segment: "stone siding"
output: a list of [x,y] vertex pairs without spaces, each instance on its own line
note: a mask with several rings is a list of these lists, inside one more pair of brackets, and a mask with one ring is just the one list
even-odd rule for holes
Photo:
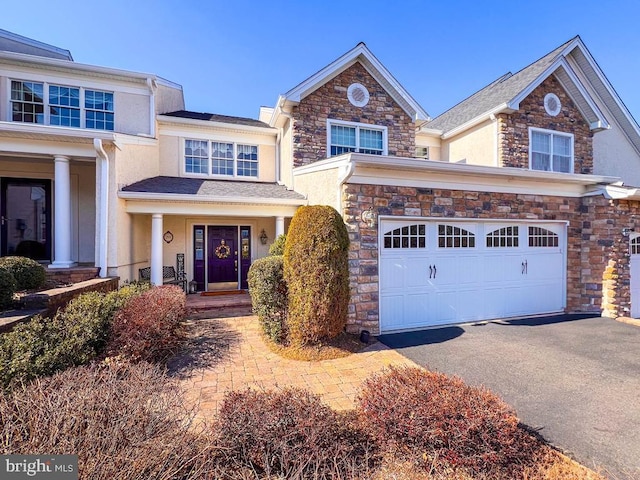
[[[546,129],[574,135],[574,174],[591,174],[593,170],[593,138],[591,130],[580,112],[555,77],[550,76],[520,103],[520,107],[518,111],[511,114],[498,114],[498,132],[499,137],[498,148],[499,161],[500,165],[508,167],[529,168],[529,127]],[[554,117],[546,113],[544,106],[544,98],[547,93],[554,93],[559,97],[562,107],[560,113]]]
[[538,195],[478,192],[391,186],[347,184],[342,192],[345,208],[343,214],[350,234],[350,281],[352,296],[349,313],[348,330],[354,333],[364,329],[377,333],[379,328],[378,235],[378,227],[370,228],[360,220],[360,213],[372,206],[380,215],[456,218],[537,220],[567,221],[567,312],[591,312],[614,317],[627,312],[630,304],[629,279],[628,238],[622,235],[622,228],[631,227],[630,214],[640,214],[640,202],[615,201],[597,197],[573,198]]
[[[294,125],[293,152],[294,166],[301,166],[327,158],[327,119],[332,119],[388,127],[388,152],[389,156],[413,157],[415,153],[415,127],[412,120],[360,63],[356,63],[300,101],[299,105],[294,108],[292,113]],[[352,105],[347,98],[347,88],[354,83],[360,83],[366,87],[370,95],[369,103],[362,108]]]

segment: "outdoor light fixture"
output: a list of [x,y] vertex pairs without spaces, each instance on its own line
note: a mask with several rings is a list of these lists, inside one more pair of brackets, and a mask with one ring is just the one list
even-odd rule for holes
[[622,229],[622,235],[626,237],[627,237],[631,234],[630,233],[635,231],[635,229],[634,228],[630,228],[626,227]]
[[362,212],[361,217],[362,221],[367,224],[370,228],[373,228],[376,224],[377,217],[377,213],[373,210],[373,207],[368,207],[370,208]]
[[267,234],[266,233],[264,229],[263,228],[259,237],[260,241],[262,245],[266,245],[268,240]]

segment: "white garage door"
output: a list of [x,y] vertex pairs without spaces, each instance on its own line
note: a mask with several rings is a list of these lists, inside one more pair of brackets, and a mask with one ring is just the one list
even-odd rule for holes
[[631,310],[630,314],[634,318],[640,317],[640,234],[632,233],[630,237],[630,292]]
[[380,244],[380,328],[383,332],[429,326],[562,311],[565,305],[566,265],[566,227],[564,223],[533,223],[496,221],[458,222],[427,220],[419,221],[382,220]]

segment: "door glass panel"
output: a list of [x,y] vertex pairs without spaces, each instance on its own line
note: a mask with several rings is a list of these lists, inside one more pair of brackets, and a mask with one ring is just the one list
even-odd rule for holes
[[48,194],[48,186],[45,182],[7,181],[4,197],[4,213],[2,217],[3,235],[2,254],[7,255],[14,255],[25,256],[37,260],[46,260],[50,259],[48,244],[49,244],[48,224],[47,219],[49,203]]

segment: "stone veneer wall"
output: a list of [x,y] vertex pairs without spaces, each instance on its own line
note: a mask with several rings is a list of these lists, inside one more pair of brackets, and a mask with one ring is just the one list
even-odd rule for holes
[[430,189],[408,187],[347,184],[343,190],[344,215],[351,241],[349,261],[352,298],[349,312],[348,331],[355,332],[366,329],[377,333],[379,328],[378,295],[378,227],[370,228],[360,220],[360,213],[372,206],[380,215],[442,217],[452,221],[458,218],[537,220],[562,220],[568,222],[567,255],[567,312],[592,312],[614,317],[625,313],[630,304],[629,279],[628,238],[622,236],[622,227],[632,227],[629,214],[640,214],[640,202],[613,201],[598,197],[572,198],[537,195]]
[[[356,63],[303,99],[293,110],[294,131],[293,148],[294,166],[301,166],[327,158],[327,118],[387,127],[388,131],[388,152],[389,156],[414,157],[415,151],[415,127],[411,119],[383,88],[366,70],[360,63]],[[347,88],[353,83],[360,83],[368,89],[370,96],[368,104],[362,108],[353,106],[347,98]]]
[[[555,77],[550,76],[520,103],[520,110],[511,114],[498,114],[499,156],[499,163],[503,166],[529,169],[529,127],[534,127],[574,134],[574,173],[580,174],[591,174],[593,170],[593,144],[592,133],[584,118]],[[554,117],[547,114],[544,107],[544,98],[547,93],[555,93],[560,99],[562,106],[560,113]]]

